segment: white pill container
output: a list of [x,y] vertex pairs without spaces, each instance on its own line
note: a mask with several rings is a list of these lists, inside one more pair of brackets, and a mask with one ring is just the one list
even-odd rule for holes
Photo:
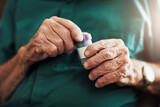
[[87,47],[91,44],[92,44],[92,38],[91,34],[87,33],[83,33],[83,41],[81,42],[77,42],[76,45],[77,51],[79,55],[82,65],[83,64],[87,58],[85,57],[84,53]]

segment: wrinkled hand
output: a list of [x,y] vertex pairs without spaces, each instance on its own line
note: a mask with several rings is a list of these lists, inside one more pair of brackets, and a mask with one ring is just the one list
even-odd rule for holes
[[48,57],[55,57],[59,54],[61,54],[65,52],[68,54],[72,53],[74,47],[74,43],[73,41],[79,42],[82,41],[83,37],[83,36],[82,32],[78,26],[69,20],[54,16],[49,19],[45,19],[41,25],[37,32],[27,45],[23,46],[21,50],[23,51],[23,58],[24,58],[30,61],[36,62],[47,58]]
[[85,51],[85,56],[90,58],[85,61],[84,66],[87,69],[92,69],[90,73],[89,74],[89,79],[93,81],[96,80],[95,86],[99,88],[112,83],[117,83],[120,85],[138,85],[142,79],[142,75],[139,71],[135,71],[133,68],[132,58],[131,60],[130,57],[128,49],[125,45],[123,41],[120,39],[110,39],[108,40],[102,40],[92,44],[88,46],[86,50]]

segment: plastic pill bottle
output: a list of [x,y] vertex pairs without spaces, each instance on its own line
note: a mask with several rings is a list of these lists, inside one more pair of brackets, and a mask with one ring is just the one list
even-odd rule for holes
[[77,50],[78,53],[82,64],[84,63],[87,58],[85,57],[84,53],[87,47],[91,44],[92,44],[92,38],[91,34],[87,33],[83,33],[83,41],[81,42],[76,42],[76,46]]

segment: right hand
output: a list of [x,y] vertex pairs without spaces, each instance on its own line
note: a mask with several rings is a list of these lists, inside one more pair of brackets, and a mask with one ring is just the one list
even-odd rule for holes
[[69,20],[54,16],[49,19],[45,19],[36,33],[27,45],[24,46],[20,49],[23,56],[21,57],[25,60],[32,62],[37,62],[45,59],[48,57],[55,57],[59,54],[63,54],[65,52],[68,54],[72,53],[74,46],[74,42],[72,41],[81,42],[83,38],[83,36],[82,32],[78,26]]

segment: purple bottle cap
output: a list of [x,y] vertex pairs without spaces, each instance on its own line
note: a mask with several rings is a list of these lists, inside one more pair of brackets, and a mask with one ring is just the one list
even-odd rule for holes
[[83,41],[82,42],[89,40],[93,39],[92,38],[91,34],[87,33],[83,33]]

